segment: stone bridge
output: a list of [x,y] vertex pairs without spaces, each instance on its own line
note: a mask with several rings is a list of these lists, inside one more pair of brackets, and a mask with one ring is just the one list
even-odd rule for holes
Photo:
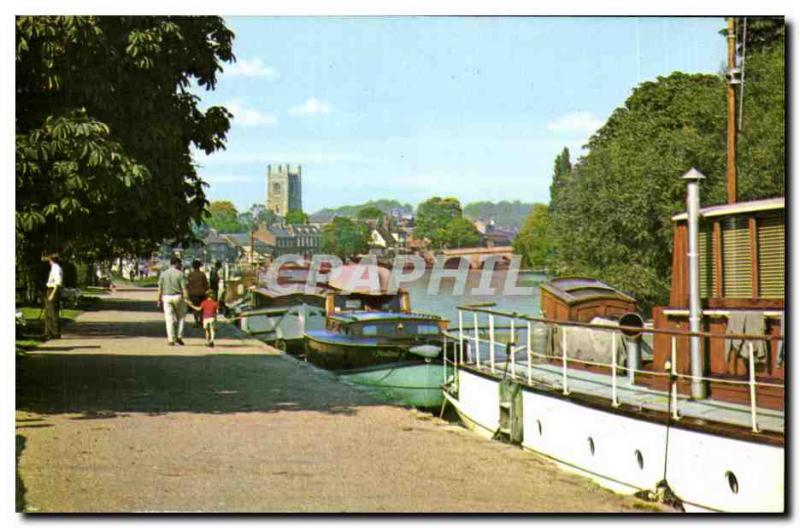
[[450,269],[458,268],[461,259],[465,259],[469,261],[470,269],[482,269],[485,261],[490,257],[494,257],[495,262],[495,269],[500,269],[507,268],[513,256],[513,251],[511,246],[498,246],[490,248],[482,247],[462,248],[441,250],[434,252],[427,252],[423,255],[427,263],[432,266],[436,258],[446,258],[444,267]]

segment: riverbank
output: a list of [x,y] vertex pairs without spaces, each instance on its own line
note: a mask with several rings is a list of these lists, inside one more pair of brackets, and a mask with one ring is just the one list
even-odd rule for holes
[[479,438],[462,428],[421,412],[387,405],[365,392],[338,382],[332,375],[289,357],[222,324],[216,348],[205,348],[200,331],[188,324],[185,347],[168,347],[152,289],[114,292],[103,299],[99,310],[84,313],[65,329],[63,339],[49,341],[17,360],[17,407],[18,509],[28,512],[126,512],[143,511],[276,512],[619,512],[651,510],[653,505],[602,490],[577,476],[568,475],[543,458],[511,446]]

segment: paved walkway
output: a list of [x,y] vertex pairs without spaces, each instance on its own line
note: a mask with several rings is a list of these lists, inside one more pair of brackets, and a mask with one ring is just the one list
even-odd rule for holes
[[18,507],[30,512],[119,512],[144,511],[261,512],[610,512],[650,510],[652,505],[607,492],[579,477],[564,473],[541,457],[501,443],[485,440],[428,414],[384,404],[356,388],[339,383],[330,374],[284,355],[257,341],[240,337],[233,328],[223,326],[215,349],[205,348],[200,330],[187,324],[186,347],[166,347],[165,330],[152,290],[126,290],[109,295],[98,311],[86,312],[58,339],[17,360],[17,409]]

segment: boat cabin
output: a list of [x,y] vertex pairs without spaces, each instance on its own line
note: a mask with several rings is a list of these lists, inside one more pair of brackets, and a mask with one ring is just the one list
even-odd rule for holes
[[565,277],[551,280],[540,284],[541,298],[541,307],[546,319],[562,321],[566,320],[570,321],[589,322],[596,317],[618,319],[627,313],[636,312],[636,300],[626,294],[596,279],[577,277]]
[[358,312],[337,314],[327,318],[326,330],[338,332],[351,337],[367,338],[410,339],[439,336],[442,331],[446,330],[447,321],[435,316],[424,314],[376,311],[372,312]]
[[[701,331],[715,334],[729,333],[783,335],[785,283],[785,198],[768,199],[700,208],[699,229],[699,273],[702,311]],[[688,238],[687,214],[673,216],[674,236],[670,306],[655,307],[653,313],[654,328],[689,331]],[[737,340],[704,338],[702,342],[705,371],[712,377],[742,377],[748,374],[747,355],[731,348]],[[783,341],[759,342],[758,359],[755,365],[757,381],[782,383],[784,378]],[[715,384],[711,382],[709,394],[711,398],[741,403],[748,401],[747,387],[743,385]],[[662,365],[668,360],[671,349],[670,335],[657,334],[654,339],[654,365]],[[759,405],[783,409],[783,390],[759,387]],[[678,339],[678,365],[688,365],[688,336]],[[653,387],[662,388],[664,381],[653,380]]]

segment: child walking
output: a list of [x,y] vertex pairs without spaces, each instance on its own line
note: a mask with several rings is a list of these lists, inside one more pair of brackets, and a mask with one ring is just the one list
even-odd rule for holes
[[202,323],[205,333],[206,345],[210,347],[214,347],[216,315],[219,307],[219,304],[216,299],[216,293],[212,290],[206,290],[206,298],[197,306],[190,304],[193,309],[202,312]]

